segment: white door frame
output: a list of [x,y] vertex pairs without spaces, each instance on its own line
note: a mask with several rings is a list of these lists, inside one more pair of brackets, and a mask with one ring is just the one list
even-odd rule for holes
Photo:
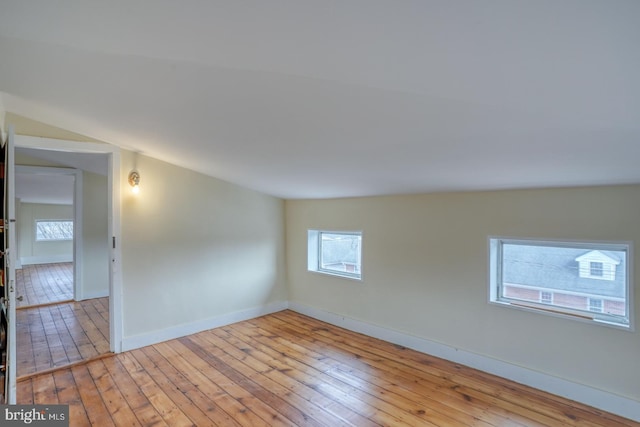
[[122,305],[121,233],[120,174],[120,149],[114,145],[99,143],[79,142],[27,136],[15,135],[15,148],[39,149],[53,151],[104,154],[108,154],[108,230],[110,253],[109,302],[110,348],[112,352],[118,353],[122,352],[122,336],[123,332]]

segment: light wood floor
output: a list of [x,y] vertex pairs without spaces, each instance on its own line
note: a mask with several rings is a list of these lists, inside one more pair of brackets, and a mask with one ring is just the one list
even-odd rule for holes
[[18,301],[16,316],[17,348],[17,377],[21,377],[90,359],[109,352],[109,340],[108,297],[78,302],[69,301],[73,299],[73,263],[57,263],[55,264],[25,265],[22,269],[16,270],[17,295],[23,299]]
[[220,426],[402,426],[635,426],[639,424],[468,368],[323,323],[290,311],[285,311],[109,357],[18,382],[18,404],[70,404],[71,425]]
[[99,298],[80,302],[62,303],[31,308],[18,309],[16,315],[17,349],[17,376],[19,377],[89,359],[109,352],[109,323],[108,298]]
[[16,270],[17,295],[18,299],[16,306],[18,308],[28,306],[32,306],[63,301],[68,301],[73,299],[73,263],[58,263],[54,264],[25,265],[22,269]]

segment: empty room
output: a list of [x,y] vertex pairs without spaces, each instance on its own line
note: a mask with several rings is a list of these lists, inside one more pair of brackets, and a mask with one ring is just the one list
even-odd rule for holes
[[0,334],[3,421],[43,413],[74,426],[402,426],[640,426],[638,247],[640,202],[640,2],[633,0],[509,1],[505,0],[201,1],[140,0],[111,2],[6,0],[0,5],[0,127],[2,131],[3,233]]

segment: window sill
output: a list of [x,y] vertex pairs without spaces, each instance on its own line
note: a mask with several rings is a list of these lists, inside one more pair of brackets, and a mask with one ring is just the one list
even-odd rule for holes
[[632,323],[628,324],[616,323],[601,319],[596,318],[586,313],[582,312],[562,311],[551,306],[540,305],[533,303],[524,302],[496,301],[488,301],[492,304],[500,306],[533,313],[546,315],[558,318],[576,320],[585,323],[599,325],[629,332],[633,332],[634,330]]
[[338,272],[333,272],[322,270],[313,270],[309,269],[308,272],[318,274],[334,277],[347,279],[358,282],[362,282],[362,278],[361,276],[359,277],[351,275],[341,274]]

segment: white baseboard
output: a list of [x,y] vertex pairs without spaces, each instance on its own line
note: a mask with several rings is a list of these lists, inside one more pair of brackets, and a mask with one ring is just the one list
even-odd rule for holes
[[230,313],[194,322],[139,335],[129,337],[125,337],[122,341],[122,351],[126,351],[181,337],[193,334],[207,330],[254,318],[284,310],[288,308],[288,302],[282,301],[268,304],[264,306],[249,309]]
[[107,297],[109,296],[109,291],[110,290],[106,289],[104,290],[88,292],[84,292],[82,296],[82,300],[86,300],[98,298]]
[[73,254],[63,254],[61,255],[35,256],[21,257],[19,262],[23,265],[45,264],[56,263],[60,263],[73,262]]
[[340,327],[412,349],[470,367],[560,396],[636,421],[640,421],[640,402],[587,386],[559,378],[505,362],[462,350],[439,343],[406,334],[333,313],[328,312],[296,302],[289,302],[289,309],[314,318]]

